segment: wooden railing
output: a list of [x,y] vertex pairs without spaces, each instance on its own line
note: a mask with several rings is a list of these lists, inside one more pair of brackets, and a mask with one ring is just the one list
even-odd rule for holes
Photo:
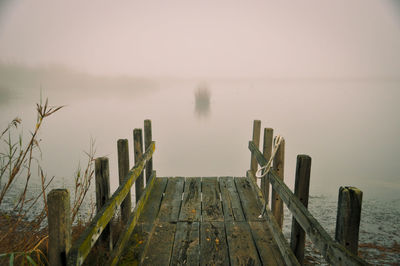
[[[255,160],[261,167],[266,165],[270,158],[272,146],[272,129],[265,129],[263,150],[262,154],[258,148],[257,138],[261,135],[254,132],[255,131],[260,131],[260,120],[255,120],[253,128],[253,140],[249,142],[249,149],[252,155],[250,170],[247,172],[247,176],[251,181],[251,186],[257,195],[260,205],[266,206],[266,211],[264,217],[268,220],[275,239],[287,265],[296,265],[303,264],[305,239],[305,232],[313,243],[319,250],[328,263],[334,265],[367,265],[366,262],[357,256],[358,236],[360,217],[362,192],[355,188],[348,187],[340,189],[336,230],[336,241],[330,236],[307,209],[310,172],[311,164],[311,158],[306,155],[299,155],[297,160],[296,175],[295,194],[289,189],[283,181],[284,150],[284,146],[281,145],[273,161],[273,167],[261,181],[261,188],[258,186],[256,177],[257,166],[253,164]],[[281,232],[283,220],[283,207],[282,202],[284,202],[293,215],[291,238],[291,244],[288,243]],[[271,183],[272,189],[271,211],[268,207],[269,185]],[[354,202],[350,203],[344,201],[351,199]],[[348,197],[348,193],[353,193],[353,197]],[[353,206],[349,211],[348,206]]]
[[[134,140],[135,166],[129,171],[129,165],[128,144],[127,140],[118,140],[118,160],[120,185],[109,199],[109,178],[108,159],[104,157],[96,159],[95,165],[96,183],[96,195],[97,213],[86,229],[75,242],[71,244],[71,228],[69,198],[69,192],[65,189],[52,190],[49,194],[48,198],[49,214],[49,265],[82,265],[94,245],[100,241],[109,249],[110,255],[107,265],[114,265],[118,262],[118,258],[130,236],[135,226],[153,187],[156,175],[152,168],[152,156],[155,150],[155,142],[151,140],[151,120],[145,120],[145,141],[146,151],[143,155],[142,129],[134,129]],[[110,222],[121,206],[121,220],[123,228],[119,237],[115,245],[113,243]],[[130,191],[134,183],[136,190],[136,205],[133,211],[131,209],[131,200]],[[146,186],[144,186],[144,169],[146,169]]]

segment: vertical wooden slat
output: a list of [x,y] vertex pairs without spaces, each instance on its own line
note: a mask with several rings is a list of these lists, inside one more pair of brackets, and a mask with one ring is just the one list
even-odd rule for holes
[[[261,121],[259,120],[254,120],[253,125],[253,133],[252,140],[256,146],[258,149],[259,147],[260,137],[261,125]],[[258,163],[255,156],[253,155],[251,155],[251,160],[250,169],[253,174],[254,177],[257,176],[255,175],[258,168]]]
[[71,224],[70,201],[70,197],[68,189],[54,189],[49,193],[47,198],[48,212],[48,231],[49,235],[48,252],[49,265],[55,265],[57,266],[66,265],[66,257],[69,250],[71,246]]
[[[142,158],[143,154],[143,144],[142,129],[134,129],[133,135],[134,141],[134,158],[135,164]],[[144,177],[143,172],[142,172],[135,182],[135,187],[136,201],[137,203],[140,198],[140,197],[144,190]]]
[[[309,191],[310,180],[311,162],[311,157],[304,155],[298,155],[297,158],[296,170],[295,181],[295,189],[294,194],[306,208],[308,207]],[[304,258],[305,240],[305,231],[301,227],[294,217],[292,219],[291,242],[291,248],[297,259],[299,263],[303,265]]]
[[358,250],[359,228],[361,215],[362,199],[362,191],[354,187],[340,187],[339,192],[339,196],[338,205],[336,226],[335,239],[347,249],[355,255],[358,255]]
[[[271,156],[272,150],[273,130],[272,128],[264,128],[263,148],[263,152],[264,158],[268,161],[269,161]],[[261,190],[263,194],[263,195],[267,205],[268,204],[269,198],[269,188],[270,184],[268,180],[267,181],[267,176],[264,176],[261,180]]]
[[[283,202],[278,193],[276,192],[272,189],[271,208],[271,210],[280,228],[282,228],[283,222]],[[284,178],[284,166],[285,144],[285,140],[282,140],[282,141],[275,155],[273,162],[273,169],[277,172],[280,179],[283,180]]]
[[[96,193],[96,203],[97,213],[99,211],[110,197],[110,192],[109,169],[109,163],[108,158],[104,157],[100,157],[95,160],[95,171]],[[100,239],[99,237],[99,242],[110,250],[112,250],[112,238],[111,227],[109,223],[102,233]]]
[[[152,141],[152,129],[151,120],[145,120],[144,123],[144,133],[145,151],[149,147]],[[145,170],[146,174],[146,185],[149,180],[152,174],[153,170],[153,160],[152,158],[147,162]]]
[[[119,139],[117,143],[118,157],[119,184],[121,185],[123,182],[129,171],[129,151],[128,140],[126,139]],[[124,225],[127,221],[131,212],[132,205],[131,200],[131,194],[130,190],[123,202],[122,201],[121,208],[121,218]]]

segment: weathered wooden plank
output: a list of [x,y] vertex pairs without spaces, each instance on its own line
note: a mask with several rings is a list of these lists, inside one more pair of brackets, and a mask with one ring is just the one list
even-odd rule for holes
[[200,221],[201,215],[201,178],[186,178],[185,183],[184,190],[184,194],[181,209],[179,216],[179,221],[186,221],[191,222],[196,221]]
[[[272,149],[273,143],[272,145],[273,135],[273,129],[271,128],[266,128],[264,129],[263,148],[263,154],[266,160],[269,161],[272,153]],[[268,179],[267,181],[267,176],[265,176],[261,178],[261,191],[263,192],[264,200],[265,198],[267,205],[269,201],[269,187],[270,185]]]
[[108,265],[114,265],[118,262],[120,254],[121,254],[126,244],[129,240],[132,232],[136,225],[140,216],[149,197],[152,191],[155,181],[156,177],[156,173],[154,170],[152,175],[146,188],[143,192],[133,211],[132,215],[129,218],[121,233],[113,251],[110,256]]
[[125,198],[134,182],[142,171],[146,162],[152,155],[155,149],[155,142],[152,143],[142,158],[128,173],[128,175],[125,179],[124,183],[120,185],[113,195],[96,215],[87,228],[73,245],[68,254],[68,265],[81,265],[88,254],[91,248],[96,242],[101,233],[112,218],[115,212]]
[[275,241],[267,223],[264,220],[259,222],[249,222],[249,224],[254,241],[260,257],[262,265],[284,265],[285,262],[279,250],[279,248]]
[[[142,158],[143,154],[143,144],[142,129],[134,129],[133,133],[134,145],[133,144],[134,151],[134,155],[135,165]],[[139,200],[144,190],[144,174],[145,173],[141,172],[135,183],[135,193],[136,203]]]
[[199,237],[200,233],[199,222],[178,222],[176,231],[175,236],[174,245],[172,254],[171,265],[198,265],[200,258],[200,241]]
[[140,265],[169,265],[171,259],[172,251],[176,229],[176,223],[162,222],[157,222],[154,226],[149,240],[146,245],[144,253]]
[[202,217],[203,221],[224,221],[224,217],[222,207],[219,188],[218,181],[216,177],[207,177],[202,179]]
[[[297,198],[279,177],[275,170],[271,169],[268,175],[271,184],[280,196],[300,225],[310,238],[315,246],[319,249],[327,262],[336,265],[368,265],[365,261],[349,252],[341,245],[334,241],[318,222]],[[261,166],[267,165],[267,163],[264,157],[254,144],[250,140],[249,145],[250,151],[256,156],[257,160]],[[267,220],[268,216],[266,216]]]
[[184,177],[172,177],[168,179],[167,185],[161,204],[160,209],[157,220],[161,222],[177,222],[179,217],[182,199],[182,194],[184,186]]
[[65,265],[66,261],[66,256],[71,246],[71,222],[70,199],[70,195],[68,189],[53,189],[48,195],[47,199],[48,211],[48,226],[49,240],[48,251],[49,261],[50,265],[60,266]]
[[[145,120],[144,123],[144,139],[145,149],[147,149],[151,143],[152,141],[152,127],[151,120]],[[153,169],[153,160],[151,157],[150,159],[147,163],[145,168],[146,176],[146,185],[149,180],[151,176]]]
[[348,250],[354,254],[358,255],[359,228],[361,215],[362,197],[363,194],[362,191],[354,187],[340,187],[339,192],[337,215],[335,237],[336,241],[337,241],[341,244]]
[[230,265],[261,265],[256,248],[253,241],[249,226],[248,226],[247,222],[225,222],[226,232],[229,251]]
[[[110,190],[109,167],[109,163],[108,158],[104,157],[99,157],[101,158],[96,158],[95,163],[96,199],[96,212],[98,213],[110,198]],[[105,247],[112,252],[113,245],[112,234],[112,229],[109,223],[104,229],[100,237],[99,243]]]
[[123,253],[120,257],[120,259],[117,264],[120,265],[139,265],[146,245],[153,227],[153,223],[138,223],[135,227],[132,233]]
[[153,226],[153,223],[158,214],[163,193],[164,193],[168,179],[166,178],[155,178],[154,185],[147,201],[139,218],[138,223],[135,227],[126,246],[124,253],[118,263],[120,265],[138,265],[140,262],[146,244]]
[[163,195],[164,192],[167,184],[168,178],[156,178],[153,188],[145,207],[144,208],[142,213],[139,218],[139,223],[153,223],[157,216],[160,209],[160,207]]
[[250,181],[248,178],[240,177],[235,177],[235,181],[237,190],[239,195],[243,210],[244,213],[247,221],[258,221],[262,219],[258,216],[260,216],[262,207],[257,200],[254,193],[252,187],[251,189]]
[[[295,183],[295,189],[294,194],[303,204],[306,208],[308,207],[309,191],[310,180],[311,162],[311,157],[304,155],[298,155],[297,158],[296,168]],[[300,264],[303,264],[304,259],[305,241],[305,232],[298,223],[294,217],[292,219],[291,240],[290,244],[293,251]]]
[[[123,182],[129,171],[129,155],[128,140],[126,139],[119,139],[117,143],[118,161],[119,184],[121,185]],[[123,202],[122,201],[121,208],[121,219],[123,224],[125,224],[129,218],[129,217],[131,213],[132,206],[131,199],[131,193],[130,190]]]
[[[255,144],[258,148],[259,146],[260,137],[261,125],[261,121],[259,120],[254,120],[253,123],[253,131],[252,140]],[[252,155],[251,154],[250,172],[251,170],[254,176],[255,176],[256,173],[258,168],[258,164],[256,158]]]
[[233,177],[219,177],[219,185],[222,198],[223,209],[224,215],[224,221],[245,221],[245,218],[240,201],[240,199],[236,187],[235,182]]
[[[271,203],[271,210],[274,215],[277,222],[280,228],[282,228],[283,224],[284,213],[283,212],[283,202],[278,193],[273,189],[272,188]],[[285,145],[285,141],[283,138],[282,141],[276,152],[275,156],[273,160],[273,164],[272,168],[277,172],[278,176],[281,180],[284,180],[284,173]]]
[[202,222],[200,230],[200,265],[229,265],[229,260],[228,249],[226,239],[226,235],[224,226],[224,222]]
[[284,236],[281,229],[277,223],[275,218],[270,209],[265,205],[265,201],[262,194],[261,189],[257,185],[253,179],[251,171],[247,171],[248,180],[250,181],[251,188],[252,188],[257,200],[260,203],[258,204],[266,207],[264,215],[264,219],[266,219],[268,225],[273,236],[274,240],[278,246],[286,265],[300,265],[297,260],[294,254]]

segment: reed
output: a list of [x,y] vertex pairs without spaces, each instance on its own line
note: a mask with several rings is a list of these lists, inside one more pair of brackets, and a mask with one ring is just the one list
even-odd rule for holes
[[[47,178],[46,172],[42,166],[42,152],[40,148],[40,132],[47,118],[52,116],[65,106],[50,106],[47,99],[44,103],[40,101],[36,106],[37,120],[25,144],[22,129],[22,120],[17,117],[7,124],[0,134],[0,260],[0,264],[35,265],[47,264],[48,236],[47,223],[48,209],[47,205],[46,192],[55,177]],[[71,213],[71,223],[75,225],[72,230],[78,230],[87,225],[85,221],[77,221],[77,215],[88,193],[94,173],[95,142],[91,139],[89,150],[86,154],[87,162],[82,170],[79,164],[74,177],[74,195]],[[8,195],[13,189],[17,182],[22,188],[16,199],[14,206],[7,209],[5,205]],[[31,181],[35,175],[34,169],[37,169],[37,176],[40,182],[40,188],[38,192],[32,189]],[[41,211],[32,217],[32,209],[38,206],[39,201],[43,201]]]

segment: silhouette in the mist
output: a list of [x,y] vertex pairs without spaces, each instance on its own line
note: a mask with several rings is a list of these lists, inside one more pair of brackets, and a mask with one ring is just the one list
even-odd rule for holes
[[198,87],[195,93],[195,113],[200,117],[205,117],[209,116],[210,110],[210,101],[211,95],[209,90],[207,86],[203,85],[199,87]]

